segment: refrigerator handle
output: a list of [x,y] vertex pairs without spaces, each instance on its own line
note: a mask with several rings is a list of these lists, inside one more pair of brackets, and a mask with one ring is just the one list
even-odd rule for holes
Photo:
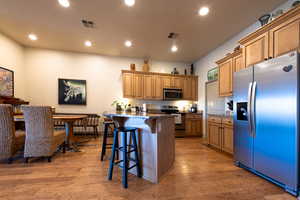
[[256,98],[256,94],[257,82],[255,81],[254,80],[252,88],[251,103],[251,120],[252,126],[251,124],[252,130],[252,134],[254,138],[256,134],[256,121],[255,114],[256,116],[255,112]]
[[251,94],[252,96],[252,84],[253,86],[252,82],[249,83],[248,94],[248,98],[247,111],[247,115],[249,127],[250,136],[252,136],[252,119],[251,106],[252,108],[251,104],[252,106],[251,100],[252,102]]

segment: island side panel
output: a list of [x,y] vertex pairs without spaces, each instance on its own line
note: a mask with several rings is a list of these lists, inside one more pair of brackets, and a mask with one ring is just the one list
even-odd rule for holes
[[158,179],[160,180],[172,167],[174,163],[175,159],[175,125],[174,118],[160,118],[157,122],[157,134],[158,140],[157,138],[158,146],[158,163],[157,161],[158,167],[157,165],[158,171]]
[[[146,119],[144,118],[139,118],[131,117],[133,118],[128,118],[124,121],[124,125],[130,127],[134,127],[139,128],[139,133],[137,134],[140,158],[142,169],[143,178],[153,183],[158,183],[159,177],[158,178],[157,159],[157,151],[158,147],[157,142],[157,137],[158,135],[154,132],[153,134],[152,131],[157,128],[155,127],[150,127],[152,126],[156,126],[156,123],[152,123],[152,119],[146,121]],[[136,168],[134,168],[129,172],[136,175]],[[134,158],[134,154],[132,152],[130,157]],[[133,165],[132,161],[129,165]],[[151,121],[151,123],[147,122]]]

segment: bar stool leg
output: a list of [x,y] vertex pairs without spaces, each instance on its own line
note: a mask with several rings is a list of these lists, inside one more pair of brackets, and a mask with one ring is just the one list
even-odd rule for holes
[[106,153],[107,140],[108,134],[108,128],[109,124],[105,124],[103,139],[102,147],[101,156],[101,161],[103,161],[103,159]]
[[136,163],[137,167],[137,176],[141,178],[142,176],[141,172],[140,161],[138,153],[138,147],[136,137],[136,133],[134,130],[132,133],[132,137],[133,143],[135,150],[134,149]]
[[114,138],[112,150],[112,156],[110,160],[110,164],[109,171],[108,180],[112,180],[113,169],[114,165],[115,157],[115,153],[117,149],[116,149],[117,147],[116,146],[118,138],[118,131],[116,128],[114,131]]
[[[119,148],[119,139],[117,137],[116,144],[116,148],[118,149]],[[117,150],[116,157],[117,155],[117,160],[119,160],[119,150],[118,150]]]
[[127,146],[127,133],[128,132],[124,131],[122,137],[123,135],[123,152],[122,150],[123,154],[123,167],[122,180],[123,186],[124,188],[128,188],[128,161],[127,154],[128,156],[127,149],[128,149]]

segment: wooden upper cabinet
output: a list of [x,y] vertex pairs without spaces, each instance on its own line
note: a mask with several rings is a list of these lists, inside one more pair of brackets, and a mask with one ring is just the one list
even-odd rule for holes
[[154,76],[152,75],[144,75],[144,99],[152,99],[154,96],[154,85],[153,87],[154,81]]
[[123,97],[126,98],[132,98],[134,97],[133,82],[133,75],[135,74],[131,73],[123,73],[122,77],[123,81]]
[[195,101],[198,100],[198,77],[194,76],[172,75],[160,73],[146,72],[137,72],[125,70],[122,70],[123,88],[123,94],[124,98],[130,98],[152,100],[163,100],[163,88],[175,88],[182,89],[184,94],[183,100],[191,100]]
[[133,79],[134,96],[134,98],[141,99],[145,98],[144,97],[144,86],[143,88],[144,84],[144,80],[143,82],[144,75],[142,74],[134,74]]
[[192,79],[191,84],[191,92],[192,92],[191,94],[192,96],[191,100],[196,101],[198,100],[198,78],[194,77],[190,78]]
[[245,67],[249,67],[251,65],[258,63],[267,59],[268,59],[269,43],[269,41],[268,32],[265,33],[254,38],[244,44],[242,44],[243,46],[243,62],[245,65]]
[[172,80],[172,88],[181,89],[185,88],[184,87],[184,78],[182,77],[173,77]]
[[162,78],[163,84],[163,88],[172,88],[172,77],[170,76],[163,76]]
[[270,39],[270,49],[269,56],[270,58],[274,58],[279,56],[283,54],[296,49],[299,47],[300,33],[300,21],[299,17],[297,16],[298,18],[294,19],[293,17],[291,20],[285,22],[274,28],[269,31]]
[[186,100],[192,100],[192,78],[188,77],[187,76],[184,80],[183,85],[184,83],[183,92],[183,98]]
[[162,100],[163,98],[163,80],[161,76],[157,75],[154,76],[153,87],[153,98],[158,100]]
[[219,68],[219,95],[222,96],[231,96],[232,94],[232,76],[233,72],[232,67],[232,63],[233,59],[231,58],[228,59],[220,62],[218,62]]
[[243,64],[243,58],[241,53],[239,53],[239,54],[235,56],[232,58],[233,72],[237,72],[243,69],[244,69],[245,66]]

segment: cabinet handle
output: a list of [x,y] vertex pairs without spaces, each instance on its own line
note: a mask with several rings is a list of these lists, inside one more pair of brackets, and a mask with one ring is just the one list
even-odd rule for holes
[[269,59],[273,59],[274,58],[270,56]]

